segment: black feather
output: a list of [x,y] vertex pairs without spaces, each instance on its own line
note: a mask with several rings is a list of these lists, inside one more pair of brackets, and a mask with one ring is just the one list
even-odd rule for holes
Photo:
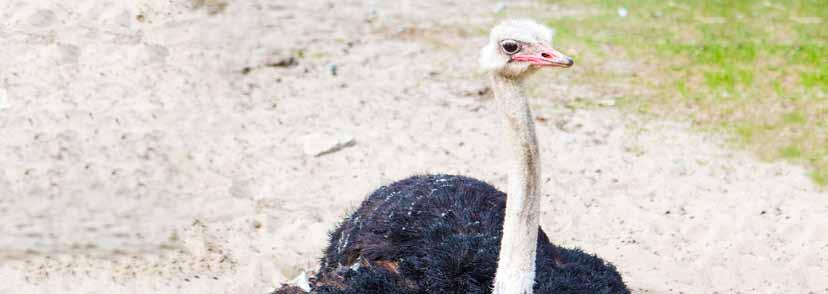
[[[373,293],[405,294],[436,293],[490,293],[496,269],[503,224],[506,195],[488,184],[471,178],[448,175],[428,175],[411,177],[380,188],[371,194],[353,214],[342,222],[332,234],[318,273],[314,279],[312,292],[328,294]],[[542,229],[538,235],[535,293],[629,293],[615,267],[599,258],[577,249],[563,249],[551,244]]]

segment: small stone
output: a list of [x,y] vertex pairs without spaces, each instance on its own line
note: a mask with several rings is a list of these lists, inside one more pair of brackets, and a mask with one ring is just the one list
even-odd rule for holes
[[568,133],[572,133],[582,128],[584,126],[580,123],[575,122],[562,120],[556,123],[556,127],[561,130]]
[[624,7],[619,7],[617,11],[618,15],[621,17],[626,17],[628,14],[628,10]]
[[317,157],[339,151],[345,148],[353,146],[356,142],[352,136],[344,134],[311,134],[303,137],[302,140],[304,153],[309,156]]
[[274,62],[267,63],[266,66],[271,67],[290,67],[298,65],[298,61],[295,57],[291,56],[292,57],[283,58],[278,60]]
[[616,101],[613,99],[604,99],[602,100],[598,100],[596,103],[601,106],[610,107],[614,106],[616,105]]

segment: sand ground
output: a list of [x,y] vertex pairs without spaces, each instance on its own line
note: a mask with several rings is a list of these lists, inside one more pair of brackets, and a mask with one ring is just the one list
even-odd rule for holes
[[[36,1],[8,0],[0,2],[0,293],[262,293],[316,265],[328,231],[377,186],[416,173],[458,173],[483,179],[503,188],[505,183],[503,147],[497,118],[482,76],[476,70],[476,57],[486,29],[505,16],[533,11],[529,16],[549,18],[587,13],[556,5],[513,1],[498,15],[493,1],[230,1]],[[828,293],[828,197],[809,181],[803,169],[782,163],[762,163],[750,155],[725,148],[721,138],[693,131],[687,123],[644,120],[607,107],[573,110],[561,106],[568,98],[601,99],[612,96],[571,82],[583,70],[545,72],[534,79],[533,103],[543,159],[544,195],[542,225],[556,243],[584,248],[616,264],[633,290],[644,293]],[[353,139],[347,148],[317,157],[306,153],[315,143]],[[612,65],[607,70],[633,70]]]

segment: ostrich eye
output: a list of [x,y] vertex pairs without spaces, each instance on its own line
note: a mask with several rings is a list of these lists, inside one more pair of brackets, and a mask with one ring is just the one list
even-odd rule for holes
[[516,41],[510,40],[506,40],[501,42],[501,46],[505,53],[509,54],[509,55],[517,53],[520,51],[520,47],[518,43]]

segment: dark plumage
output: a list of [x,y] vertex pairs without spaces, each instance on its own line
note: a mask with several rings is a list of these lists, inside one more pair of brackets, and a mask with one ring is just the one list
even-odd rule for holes
[[[321,263],[319,272],[311,282],[314,293],[325,294],[376,293],[403,294],[436,293],[490,293],[496,270],[503,224],[506,195],[488,184],[468,177],[445,175],[427,175],[411,177],[380,188],[371,194],[366,201],[331,234],[331,239]],[[542,229],[538,234],[535,293],[629,293],[614,266],[580,250],[560,248],[550,243]],[[289,293],[286,287],[275,293]]]

